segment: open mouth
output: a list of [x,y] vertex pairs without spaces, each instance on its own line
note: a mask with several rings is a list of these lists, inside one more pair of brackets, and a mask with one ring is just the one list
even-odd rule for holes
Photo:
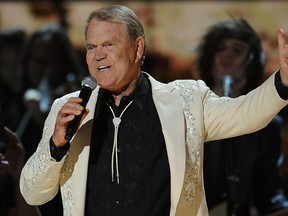
[[100,71],[105,71],[109,69],[111,67],[109,66],[99,66],[98,69]]

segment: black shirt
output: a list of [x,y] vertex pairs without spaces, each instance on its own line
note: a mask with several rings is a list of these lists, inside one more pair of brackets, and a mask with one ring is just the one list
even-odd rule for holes
[[[170,211],[170,172],[165,143],[160,122],[152,97],[150,84],[147,77],[142,74],[135,91],[130,95],[122,98],[118,108],[115,104],[112,95],[108,92],[102,89],[100,90],[95,113],[89,164],[85,215],[94,216],[110,216],[114,215],[121,216],[168,216]],[[119,185],[115,179],[116,168],[115,158],[113,163],[114,169],[113,181],[112,182],[111,164],[112,150],[114,138],[114,126],[112,122],[113,115],[109,107],[111,107],[116,117],[118,117],[123,112],[118,132],[118,148],[116,152],[118,155],[118,165],[120,177]],[[123,111],[126,107],[132,101],[133,101],[124,112]]]

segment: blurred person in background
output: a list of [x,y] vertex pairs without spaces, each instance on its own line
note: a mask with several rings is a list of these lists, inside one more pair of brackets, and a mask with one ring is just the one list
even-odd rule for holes
[[[280,168],[282,140],[283,120],[278,114],[270,123],[267,127],[257,132],[237,137],[204,143],[204,179],[206,199],[209,210],[213,208],[224,201],[227,201],[227,214],[240,216],[247,215],[265,215],[288,207],[288,203],[286,197],[281,192],[281,183]],[[265,55],[259,37],[245,19],[232,19],[219,22],[209,28],[203,37],[198,48],[198,71],[200,76],[215,93],[221,96],[237,97],[246,94],[257,87],[263,82],[265,69]]]
[[22,79],[20,67],[20,63],[22,59],[24,49],[26,45],[27,40],[27,36],[26,32],[22,29],[15,28],[0,30],[0,126],[6,126],[15,131],[18,125],[23,114],[22,93],[23,88],[22,83]]
[[[24,115],[22,121],[19,126],[17,133],[22,139],[25,148],[32,144],[31,148],[27,149],[27,153],[28,157],[35,151],[38,140],[42,133],[42,129],[44,121],[50,109],[51,104],[55,98],[57,98],[72,90],[80,89],[81,80],[84,75],[76,52],[65,30],[57,24],[46,24],[37,29],[29,38],[23,59],[22,70],[23,79],[22,77],[24,93],[23,98],[26,108],[26,115]],[[26,140],[31,143],[26,143]]]
[[28,205],[24,199],[20,192],[19,185],[19,180],[21,171],[25,163],[25,151],[23,147],[22,143],[16,133],[12,132],[9,128],[5,127],[0,129],[0,216],[41,216],[38,207]]
[[20,64],[23,56],[23,52],[27,41],[27,34],[23,29],[15,28],[8,28],[10,29],[5,29],[0,32],[0,215],[7,216],[36,216],[40,215],[38,208],[33,206],[29,206],[23,198],[19,189],[19,179],[21,170],[25,163],[25,152],[22,143],[16,133],[15,133],[10,130],[16,130],[23,114],[22,92],[22,88]]
[[[29,38],[23,58],[22,71],[23,76],[22,80],[23,84],[23,99],[25,107],[25,112],[19,125],[16,132],[20,137],[23,143],[26,153],[26,159],[31,156],[36,149],[38,142],[41,137],[43,128],[44,121],[50,109],[53,100],[71,91],[78,90],[81,84],[81,80],[84,75],[78,56],[65,30],[60,26],[56,24],[46,24],[37,29]],[[55,199],[40,207],[42,215],[62,215],[62,210],[60,194],[58,194]]]

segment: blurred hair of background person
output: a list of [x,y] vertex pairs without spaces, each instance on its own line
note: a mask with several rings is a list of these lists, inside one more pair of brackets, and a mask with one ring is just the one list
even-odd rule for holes
[[22,29],[16,28],[11,28],[0,31],[0,126],[6,126],[13,130],[16,129],[23,114],[22,99],[22,85],[20,65],[21,59],[23,55],[23,51],[27,41],[27,36],[26,32]]
[[69,1],[63,0],[46,0],[44,1],[29,1],[28,5],[30,14],[36,19],[43,22],[44,23],[57,23],[62,27],[67,30],[70,26],[69,22],[67,18],[67,14],[69,13],[69,8],[68,10],[67,3]]
[[[281,158],[283,119],[277,115],[267,127],[257,132],[251,134],[223,140],[209,142],[204,145],[204,176],[205,190],[209,211],[220,203],[227,200],[227,215],[263,215],[274,212],[280,209],[288,208],[288,203],[286,197],[282,194],[277,194],[281,187],[281,177],[279,176],[280,168],[278,163]],[[232,19],[220,22],[210,27],[207,31],[198,47],[198,71],[200,76],[206,83],[216,94],[235,97],[245,94],[252,90],[261,84],[264,78],[265,64],[265,55],[259,37],[245,19]]]
[[[24,143],[24,145],[28,144],[24,141],[26,140],[31,143],[31,134],[33,137],[33,144],[32,149],[28,149],[27,155],[29,155],[34,152],[39,139],[41,136],[43,123],[50,109],[51,104],[54,99],[60,97],[66,93],[80,88],[80,82],[84,75],[78,58],[75,50],[65,30],[57,24],[48,24],[42,26],[33,33],[29,39],[23,59],[22,71],[23,77],[23,84],[24,92],[23,99],[26,106],[27,112],[17,131]],[[30,123],[34,126],[32,128]]]
[[[81,79],[85,76],[76,52],[65,30],[59,24],[46,24],[37,29],[33,32],[28,40],[25,52],[23,58],[22,70],[23,94],[23,99],[25,106],[25,112],[19,125],[16,132],[20,137],[23,143],[26,153],[26,159],[30,157],[32,153],[37,149],[38,142],[41,137],[44,122],[50,109],[51,103],[57,98],[71,91],[78,90],[81,84]],[[60,193],[53,200],[44,205],[39,207],[43,216],[48,215],[62,215],[62,209]]]
[[0,35],[0,215],[7,216],[29,216],[40,215],[38,208],[33,206],[29,206],[23,198],[19,190],[19,179],[21,170],[24,165],[25,150],[18,136],[8,128],[15,130],[17,127],[23,114],[22,93],[22,88],[20,64],[25,46],[27,41],[27,34],[23,29],[15,28],[10,28],[8,29],[1,30]]

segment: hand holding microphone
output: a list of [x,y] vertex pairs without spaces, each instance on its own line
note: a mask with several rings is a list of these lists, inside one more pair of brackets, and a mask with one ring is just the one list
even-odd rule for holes
[[[85,111],[85,108],[93,90],[94,90],[96,86],[96,82],[94,78],[90,76],[86,76],[82,81],[81,85],[82,87],[79,96],[82,100],[83,101],[79,104],[84,108]],[[82,113],[80,115],[76,115],[75,118],[71,121],[70,121],[66,130],[66,134],[65,137],[66,141],[70,141],[76,132],[79,126],[81,119],[83,115],[83,110]]]
[[87,76],[82,81],[81,86],[81,90],[78,97],[71,97],[64,105],[59,111],[57,116],[56,123],[53,136],[53,140],[56,146],[60,147],[63,146],[72,139],[78,129],[87,104],[92,92],[95,88],[97,84],[93,77]]

